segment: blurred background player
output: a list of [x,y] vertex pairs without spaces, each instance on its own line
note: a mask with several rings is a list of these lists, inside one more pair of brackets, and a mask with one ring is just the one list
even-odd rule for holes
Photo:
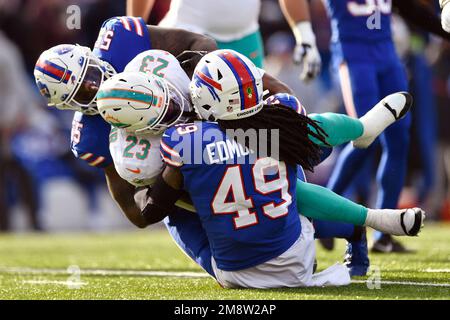
[[34,94],[25,75],[24,68],[17,47],[7,39],[5,35],[0,30],[0,145],[0,231],[8,231],[11,227],[10,219],[11,207],[10,203],[13,196],[13,191],[16,191],[25,206],[28,217],[28,223],[32,230],[41,230],[41,225],[38,218],[38,209],[36,193],[34,189],[33,177],[15,155],[12,149],[13,147],[11,143],[15,135],[29,127],[35,122],[41,120],[39,117],[45,111],[40,109],[37,98]]
[[[332,22],[333,33],[332,40],[333,66],[339,73],[340,82],[347,113],[354,116],[366,112],[368,106],[375,100],[392,92],[407,89],[407,80],[404,68],[396,53],[391,34],[390,18],[392,7],[392,1],[340,1],[328,0],[327,6]],[[410,116],[409,116],[388,129],[379,139],[383,152],[378,170],[377,179],[381,188],[378,195],[376,207],[396,207],[404,182],[406,172],[409,141]],[[350,145],[345,148],[340,157],[328,185],[334,191],[341,194],[346,190],[355,178],[355,168],[361,168],[374,157],[375,145],[367,150],[356,150]],[[387,235],[378,234],[372,250],[378,252],[405,251],[404,247]],[[409,8],[412,12],[417,12],[417,4],[410,3]],[[359,246],[364,247],[363,243],[354,244],[353,247]]]
[[[161,26],[182,28],[213,37],[217,41],[218,49],[233,49],[250,58],[257,67],[263,67],[264,51],[263,42],[259,27],[258,19],[260,14],[261,0],[249,0],[245,1],[235,0],[221,0],[217,1],[199,0],[173,0],[167,13],[159,24]],[[296,39],[296,46],[293,57],[295,62],[302,65],[303,69],[300,76],[305,82],[313,79],[319,74],[321,66],[320,56],[316,46],[316,40],[311,26],[307,0],[279,0],[279,3]],[[127,0],[127,14],[131,16],[139,16],[147,20],[155,3],[166,2],[159,0]]]

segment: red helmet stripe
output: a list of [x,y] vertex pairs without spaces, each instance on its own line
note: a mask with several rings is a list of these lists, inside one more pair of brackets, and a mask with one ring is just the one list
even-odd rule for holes
[[255,80],[253,76],[246,66],[243,60],[234,54],[230,52],[223,53],[218,54],[227,64],[230,68],[239,84],[239,88],[241,99],[241,109],[246,109],[257,105],[258,101],[257,88],[256,90]]

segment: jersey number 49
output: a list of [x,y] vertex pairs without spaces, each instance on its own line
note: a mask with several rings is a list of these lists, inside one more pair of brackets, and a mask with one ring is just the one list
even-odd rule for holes
[[[227,168],[211,203],[211,207],[214,214],[233,214],[237,215],[233,219],[235,229],[244,228],[258,224],[258,216],[254,209],[254,200],[246,195],[242,170],[243,165],[234,165]],[[261,158],[256,161],[252,168],[252,176],[255,191],[262,195],[267,195],[277,192],[281,192],[280,203],[276,204],[272,200],[260,205],[262,209],[263,214],[271,219],[275,219],[283,217],[288,214],[288,208],[292,201],[292,197],[289,193],[289,181],[288,181],[286,164],[275,160],[271,158]],[[266,181],[266,177],[268,174],[272,175],[277,172],[277,178]]]

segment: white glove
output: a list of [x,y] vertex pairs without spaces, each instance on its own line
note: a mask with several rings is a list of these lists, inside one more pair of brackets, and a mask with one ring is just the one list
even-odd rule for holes
[[317,49],[315,36],[312,30],[311,23],[308,21],[304,21],[297,24],[293,31],[297,44],[294,50],[293,57],[294,63],[302,65],[302,71],[300,75],[300,79],[306,82],[313,80],[320,73],[321,67],[321,58],[318,49]]
[[443,7],[442,9],[441,18],[442,27],[445,31],[450,33],[450,3],[446,3]]

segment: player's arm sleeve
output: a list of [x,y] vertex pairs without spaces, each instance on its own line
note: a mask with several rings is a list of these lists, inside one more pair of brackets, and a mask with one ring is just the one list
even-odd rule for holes
[[178,136],[174,127],[172,127],[165,131],[165,132],[161,139],[160,146],[160,154],[163,161],[166,165],[176,168],[180,168],[184,165],[182,155],[183,149],[179,150],[176,148],[177,142],[174,137],[178,137]]
[[88,165],[99,168],[105,168],[111,165],[113,161],[109,151],[109,141],[110,125],[105,122],[100,116],[87,116],[77,112],[74,116],[72,124],[71,139],[71,150],[75,157],[86,162]]
[[183,195],[182,184],[183,178],[179,169],[168,166],[164,170],[162,174],[158,177],[154,185],[148,191],[148,198],[145,207],[142,209],[141,214],[147,225],[157,223],[163,219],[176,209],[175,203]]
[[[141,214],[141,209],[138,205],[146,200],[141,200],[139,196],[142,196],[142,192],[140,193],[136,192],[135,187],[130,184],[119,176],[114,167],[114,165],[111,165],[105,168],[105,175],[110,194],[130,222],[131,222],[136,226],[140,228],[144,228],[148,225],[145,220]],[[143,196],[145,197],[146,189]]]
[[167,28],[151,26],[147,26],[150,37],[152,40],[152,45],[154,49],[159,49],[167,51],[171,53],[175,56],[177,56],[185,50],[198,51],[212,51],[217,50],[217,44],[215,40],[208,36],[203,35],[191,32],[186,30],[173,28]]
[[397,8],[400,15],[408,21],[413,24],[419,27],[428,32],[432,33],[441,37],[447,40],[450,40],[450,34],[445,31],[442,28],[440,19],[432,9],[416,0],[407,1],[401,0],[394,0],[393,5]]

